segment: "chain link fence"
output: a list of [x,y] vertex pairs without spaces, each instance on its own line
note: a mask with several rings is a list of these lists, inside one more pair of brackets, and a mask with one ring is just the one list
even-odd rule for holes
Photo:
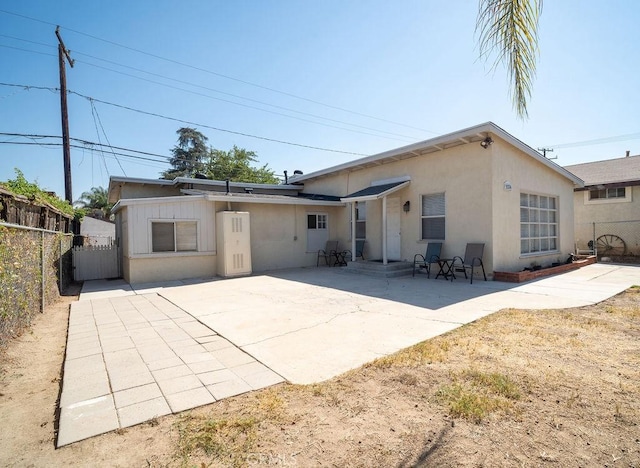
[[56,301],[72,280],[72,251],[73,235],[39,229],[0,223],[0,346],[4,345],[7,339],[17,335],[30,324],[33,317],[37,312],[42,312],[46,306]]
[[586,223],[576,226],[576,253],[581,254],[591,253],[596,255],[600,261],[608,261],[624,263],[640,263],[640,220]]

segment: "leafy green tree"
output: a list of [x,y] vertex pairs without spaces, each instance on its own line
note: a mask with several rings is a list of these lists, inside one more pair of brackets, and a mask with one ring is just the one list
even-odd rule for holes
[[257,162],[257,156],[255,152],[240,148],[234,145],[231,150],[225,151],[212,148],[203,172],[209,178],[219,180],[224,180],[229,179],[229,181],[269,184],[277,184],[281,181],[274,175],[274,170],[269,169],[267,164],[257,168],[250,164]]
[[539,18],[542,12],[542,0],[480,0],[476,26],[476,31],[479,35],[480,56],[484,58],[495,52],[496,58],[493,67],[501,63],[505,64],[511,81],[510,91],[515,109],[518,116],[523,119],[528,118],[527,103],[531,95],[532,83],[535,76],[538,51],[538,28]]
[[83,192],[80,198],[74,202],[75,205],[84,209],[87,214],[90,214],[94,217],[110,218],[111,212],[113,205],[108,202],[108,193],[106,189],[102,187],[92,187],[89,192]]
[[63,213],[82,217],[80,213],[74,212],[74,208],[65,200],[63,200],[56,196],[55,193],[43,190],[36,182],[29,182],[25,177],[22,171],[14,167],[16,178],[8,180],[4,182],[0,182],[0,186],[4,187],[11,192],[18,195],[22,195],[37,202],[43,203],[47,203]]
[[162,178],[171,180],[177,177],[193,177],[202,170],[202,163],[208,157],[209,151],[207,144],[208,138],[194,128],[184,127],[177,130],[178,138],[178,143],[171,151],[173,155],[169,162],[172,168],[162,173]]

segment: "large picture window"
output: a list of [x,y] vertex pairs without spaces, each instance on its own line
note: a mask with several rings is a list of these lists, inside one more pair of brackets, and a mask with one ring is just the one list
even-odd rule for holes
[[197,251],[197,221],[181,221],[177,222],[171,221],[155,221],[151,223],[151,230],[152,252],[172,252]]
[[520,220],[521,242],[521,254],[530,254],[548,252],[555,252],[558,248],[558,225],[557,198],[534,194],[520,193]]
[[435,193],[437,194],[423,195],[421,198],[421,238],[424,240],[445,240],[445,193]]

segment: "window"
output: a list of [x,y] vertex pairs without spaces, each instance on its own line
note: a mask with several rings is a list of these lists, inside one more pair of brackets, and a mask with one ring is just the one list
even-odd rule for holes
[[152,252],[168,252],[197,251],[197,221],[184,221],[180,222],[166,221],[151,222]]
[[307,229],[327,229],[327,214],[307,214]]
[[611,199],[620,198],[626,198],[626,194],[625,187],[621,187],[617,188],[611,188],[595,190],[589,190],[589,200]]
[[356,202],[356,239],[362,240],[366,240],[366,202]]
[[421,226],[422,232],[420,237],[424,240],[445,240],[445,193],[436,193],[438,194],[423,195],[421,201]]
[[521,254],[527,254],[557,251],[558,245],[558,228],[557,199],[553,197],[532,194],[520,193],[520,220],[521,242]]

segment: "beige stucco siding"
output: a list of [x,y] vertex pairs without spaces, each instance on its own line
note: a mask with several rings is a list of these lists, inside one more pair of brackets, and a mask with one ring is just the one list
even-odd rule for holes
[[119,190],[117,199],[131,199],[155,197],[164,197],[177,196],[181,195],[179,189],[173,186],[169,186],[150,184],[122,184],[119,188]]
[[[493,221],[494,243],[493,256],[495,269],[501,271],[517,271],[530,266],[534,262],[543,266],[558,261],[563,262],[573,250],[574,229],[573,224],[573,182],[497,138],[490,148],[493,154],[492,173],[493,212],[491,217]],[[557,252],[541,254],[520,255],[520,193],[534,194],[557,197],[558,203],[558,227],[559,243]],[[505,189],[505,183],[510,183],[511,189]]]
[[[410,212],[401,212],[401,259],[412,260],[415,253],[424,253],[427,242],[421,239],[421,209],[422,195],[445,192],[446,237],[443,247],[443,257],[463,255],[466,242],[485,242],[490,252],[491,238],[491,165],[490,153],[477,145],[463,145],[439,152],[382,165],[305,182],[305,192],[315,192],[343,196],[370,186],[373,181],[409,176],[411,180],[409,186],[388,196],[400,198],[401,205],[410,201]],[[370,258],[382,258],[382,200],[367,201],[367,240],[366,251]],[[348,209],[347,216],[342,218],[345,222],[340,237],[349,241],[350,235]],[[491,259],[485,254],[486,265],[491,266]]]
[[[250,212],[251,240],[251,255],[253,271],[258,272],[276,269],[310,266],[316,266],[317,250],[307,251],[307,214],[316,213],[326,213],[328,217],[328,235],[330,240],[337,239],[338,228],[341,224],[338,218],[343,214],[344,208],[340,207],[268,204],[238,203],[231,203],[231,210]],[[339,248],[348,248],[343,243]]]
[[594,230],[593,222],[596,222],[596,237],[605,234],[613,234],[619,236],[625,241],[628,251],[637,255],[640,254],[640,223],[632,223],[628,221],[640,221],[640,186],[625,187],[628,194],[625,199],[613,199],[592,201],[588,200],[588,191],[582,191],[574,192],[575,220],[575,241],[579,249],[586,249],[589,241],[593,238]]
[[128,274],[124,275],[124,279],[131,284],[135,284],[164,281],[215,276],[216,272],[216,267],[215,256],[211,255],[204,255],[201,253],[195,253],[190,255],[180,254],[151,257],[135,257],[127,259],[126,264],[128,264]]

